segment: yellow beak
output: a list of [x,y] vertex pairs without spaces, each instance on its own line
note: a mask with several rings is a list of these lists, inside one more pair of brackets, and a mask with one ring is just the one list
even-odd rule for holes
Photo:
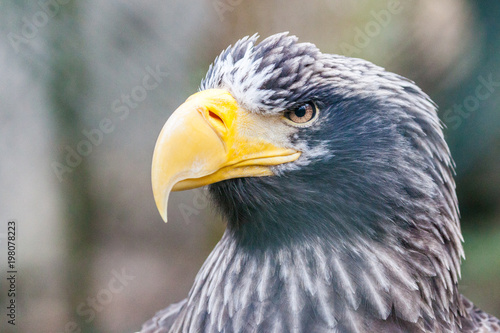
[[254,120],[256,116],[240,108],[237,102],[228,91],[219,89],[210,89],[195,94],[190,97],[173,113],[164,126],[160,134],[155,147],[152,164],[152,184],[155,201],[163,220],[167,222],[167,203],[170,192],[190,189],[233,178],[267,176],[274,175],[269,166],[295,161],[301,153],[293,149],[278,147],[259,134],[258,125]]

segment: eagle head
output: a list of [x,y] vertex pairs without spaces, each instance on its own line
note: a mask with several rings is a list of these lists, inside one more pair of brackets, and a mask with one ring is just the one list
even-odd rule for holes
[[[153,157],[152,178],[155,200],[162,216],[166,221],[169,192],[208,185],[211,198],[227,220],[227,231],[202,270],[183,310],[185,321],[204,309],[205,319],[190,323],[202,331],[210,325],[231,325],[236,332],[237,311],[264,331],[280,308],[283,325],[315,331],[319,326],[354,332],[356,324],[367,327],[390,321],[427,329],[440,325],[456,326],[464,312],[457,285],[460,272],[460,258],[463,254],[452,161],[433,102],[411,81],[364,60],[322,53],[312,44],[298,42],[296,37],[283,33],[268,37],[258,44],[256,35],[244,38],[221,53],[210,67],[199,91],[187,99],[170,117],[159,136]],[[315,318],[314,324],[307,324],[307,318]],[[275,299],[275,307],[265,301]]]

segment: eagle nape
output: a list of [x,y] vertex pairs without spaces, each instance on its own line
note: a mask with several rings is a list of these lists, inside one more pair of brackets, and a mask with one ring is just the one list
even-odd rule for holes
[[191,96],[169,118],[158,138],[152,164],[152,182],[155,201],[162,217],[166,222],[168,195],[172,191],[208,186],[211,199],[227,223],[226,231],[200,270],[186,299],[159,312],[143,325],[142,332],[446,332],[500,332],[500,321],[477,308],[459,293],[458,286],[463,251],[452,159],[444,139],[435,104],[411,81],[363,60],[322,53],[311,43],[298,43],[297,37],[282,32],[257,43],[258,36],[245,37],[221,53],[210,67],[198,93]]

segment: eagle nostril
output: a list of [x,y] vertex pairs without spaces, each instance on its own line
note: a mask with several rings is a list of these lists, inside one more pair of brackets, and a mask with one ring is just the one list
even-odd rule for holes
[[221,117],[213,111],[209,110],[208,112],[208,116],[210,121],[217,129],[221,130],[225,130],[226,128],[225,124]]

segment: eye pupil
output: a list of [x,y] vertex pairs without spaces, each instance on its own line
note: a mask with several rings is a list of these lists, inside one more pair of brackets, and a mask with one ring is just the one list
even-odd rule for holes
[[302,106],[295,111],[295,115],[298,117],[304,117],[306,114],[306,106]]

